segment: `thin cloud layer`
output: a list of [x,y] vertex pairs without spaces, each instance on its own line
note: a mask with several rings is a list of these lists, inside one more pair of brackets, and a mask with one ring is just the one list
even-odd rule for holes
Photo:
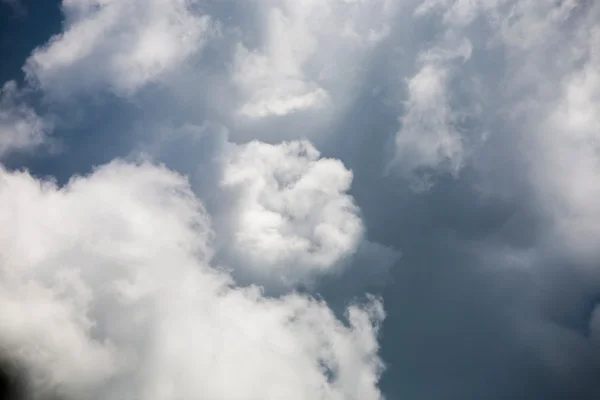
[[15,81],[9,81],[4,84],[0,91],[0,158],[14,152],[30,151],[46,142],[47,138],[47,134],[51,131],[51,124],[38,115],[35,110],[24,101]]

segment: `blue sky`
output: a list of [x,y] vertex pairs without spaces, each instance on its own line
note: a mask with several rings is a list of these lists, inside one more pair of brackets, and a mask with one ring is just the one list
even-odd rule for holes
[[600,318],[596,307],[600,294],[597,239],[600,232],[598,135],[600,98],[600,5],[592,1],[476,0],[67,0],[46,2],[0,1],[0,283],[0,365],[15,365],[27,390],[43,398],[234,399],[595,399],[600,395]]

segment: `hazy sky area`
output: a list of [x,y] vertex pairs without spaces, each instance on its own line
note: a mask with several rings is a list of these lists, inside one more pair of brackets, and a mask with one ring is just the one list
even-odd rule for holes
[[40,400],[586,400],[600,397],[600,0],[0,0],[0,392],[0,398]]

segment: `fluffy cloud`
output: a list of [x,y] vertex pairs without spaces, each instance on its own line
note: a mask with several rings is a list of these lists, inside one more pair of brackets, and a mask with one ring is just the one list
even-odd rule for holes
[[[239,44],[235,57],[235,67],[233,78],[245,94],[246,101],[240,110],[242,116],[253,117],[280,116],[306,109],[319,109],[331,104],[330,96],[344,96],[340,91],[348,88],[346,84],[356,78],[358,70],[369,52],[387,36],[390,28],[389,23],[397,6],[394,1],[378,0],[369,2],[328,0],[324,1],[305,0],[301,1],[284,0],[279,2],[258,1],[258,15],[266,30],[259,45],[249,50],[243,42]],[[336,84],[340,77],[345,81],[342,85]]]
[[188,57],[201,49],[206,39],[216,31],[209,16],[204,15],[197,9],[198,2],[181,0],[172,1],[164,0],[141,1],[133,0],[124,1],[110,0],[65,0],[62,5],[65,21],[65,31],[52,38],[47,45],[34,51],[25,67],[28,78],[52,95],[66,96],[82,92],[107,89],[122,95],[129,95],[148,83],[156,81],[164,73],[183,62]]
[[395,251],[368,241],[360,210],[349,193],[353,175],[340,160],[323,157],[313,144],[306,140],[273,144],[257,141],[241,144],[230,143],[226,128],[217,124],[207,123],[199,127],[190,125],[175,129],[165,129],[155,144],[140,149],[144,156],[165,163],[189,176],[194,191],[204,202],[214,222],[216,258],[231,267],[236,278],[247,282],[260,283],[271,289],[287,289],[299,286],[312,286],[326,276],[339,278],[342,273],[353,273],[365,274],[361,281],[382,284],[389,269],[398,256]]
[[21,94],[15,82],[11,81],[4,84],[0,91],[0,158],[9,153],[16,151],[30,150],[44,143],[47,134],[51,128],[50,124],[38,115],[33,108],[21,99]]
[[206,214],[184,178],[160,166],[114,162],[85,177],[74,178],[61,189],[49,181],[38,181],[25,172],[0,171],[0,223],[4,228],[0,234],[0,276],[0,339],[3,355],[23,364],[31,375],[31,388],[35,393],[106,399],[118,398],[311,399],[380,399],[377,382],[382,366],[377,354],[376,333],[384,313],[377,299],[347,308],[348,325],[338,320],[324,303],[294,293],[280,298],[265,298],[257,288],[236,289],[227,274],[211,267],[213,234]]
[[[473,125],[461,130],[451,129],[454,117],[462,115],[443,102],[450,89],[454,95],[461,95],[460,89],[448,86],[448,75],[464,83],[473,78],[482,84],[483,99],[476,97],[470,115],[496,122],[486,134],[494,136],[492,144],[510,147],[516,156],[502,154],[506,158],[517,158],[521,170],[518,177],[535,192],[536,202],[551,228],[541,241],[550,240],[550,247],[571,247],[572,257],[592,259],[593,247],[586,238],[595,236],[598,212],[592,200],[597,192],[597,115],[599,107],[598,48],[600,44],[597,24],[600,8],[596,3],[576,0],[558,2],[518,1],[461,1],[431,0],[421,4],[415,11],[416,16],[434,18],[439,21],[439,38],[428,51],[438,55],[441,47],[448,54],[459,54],[452,50],[455,45],[447,42],[448,37],[464,36],[469,41],[470,51],[465,53],[465,63],[451,65],[448,57],[435,57],[446,61],[427,81],[434,95],[425,98],[424,103],[432,108],[419,120],[420,136],[407,139],[402,148],[414,148],[415,144],[425,141],[427,127],[439,121],[437,132],[446,132],[446,143],[451,143],[445,154],[455,154],[457,162],[453,171],[459,170],[470,162],[478,169],[491,168],[489,161],[468,159],[478,150],[474,145],[465,146],[474,135]],[[439,141],[424,147],[433,154],[439,154]],[[484,68],[483,57],[498,61],[498,66]],[[427,154],[421,150],[420,165],[431,166]],[[483,39],[476,36],[482,32],[481,25],[485,27]],[[406,119],[416,107],[408,107]],[[413,89],[408,91],[412,100]]]
[[[69,0],[62,3],[66,22],[64,31],[33,52],[25,67],[30,83],[43,89],[47,97],[58,96],[65,98],[75,95],[97,96],[99,91],[108,90],[128,97],[149,83],[159,83],[163,91],[159,97],[135,98],[147,109],[169,99],[180,106],[171,110],[172,104],[165,104],[171,114],[191,123],[206,108],[240,130],[251,128],[257,121],[277,119],[292,114],[311,113],[315,125],[328,119],[332,112],[342,110],[361,87],[360,77],[368,66],[369,57],[388,36],[398,5],[396,1],[378,0],[369,2],[329,0],[325,1],[280,1],[260,0],[242,3],[235,1],[176,1],[154,0],[150,2],[128,1]],[[193,110],[182,115],[186,107]],[[256,137],[260,134],[253,130],[252,135]]]
[[[519,140],[529,140],[534,133],[545,129],[533,121],[534,110],[536,119],[544,118],[560,94],[555,82],[562,81],[579,68],[577,64],[595,44],[587,43],[586,35],[593,35],[594,18],[583,14],[595,15],[596,6],[576,0],[557,3],[530,1],[515,2],[510,0],[478,1],[429,0],[418,4],[414,9],[412,22],[417,26],[425,24],[432,29],[432,40],[418,46],[415,55],[417,72],[406,80],[407,92],[400,120],[400,128],[395,138],[395,156],[391,166],[405,176],[424,174],[426,176],[448,173],[456,177],[464,167],[476,158],[483,142],[491,134],[501,134],[515,138],[498,126],[484,126],[494,121],[500,121],[515,131]],[[548,63],[548,57],[558,58],[556,63]]]
[[276,145],[272,145],[255,141],[244,145],[234,145],[225,156],[223,175],[220,184],[232,201],[232,209],[228,210],[230,221],[227,233],[223,232],[224,254],[238,260],[234,263],[252,272],[255,277],[286,285],[309,283],[317,276],[338,270],[353,254],[363,239],[363,226],[358,209],[348,192],[353,176],[339,160],[320,158],[320,153],[307,141],[286,142]]
[[[31,274],[31,288],[0,292],[13,299],[10,318],[18,322],[19,312],[44,303],[49,325],[59,320],[65,336],[87,355],[79,360],[69,356],[59,334],[44,336],[36,326],[2,336],[12,349],[25,339],[44,344],[56,370],[26,352],[18,353],[44,379],[52,369],[57,377],[74,376],[68,390],[91,388],[98,396],[145,393],[172,376],[177,390],[221,398],[220,369],[238,365],[263,377],[271,374],[253,364],[285,374],[284,362],[256,362],[259,353],[247,352],[251,368],[219,346],[219,339],[246,347],[246,340],[225,332],[259,333],[250,325],[273,327],[270,341],[309,349],[318,341],[355,340],[360,330],[315,314],[330,312],[322,304],[293,295],[274,300],[249,289],[231,289],[231,283],[281,284],[286,289],[317,281],[311,289],[328,299],[331,308],[348,301],[348,287],[363,289],[387,257],[383,246],[367,241],[364,235],[404,251],[404,257],[392,272],[394,284],[384,288],[389,315],[381,353],[394,367],[381,384],[388,398],[596,398],[598,316],[579,311],[594,308],[600,281],[597,266],[598,198],[598,2],[582,0],[432,0],[422,1],[302,0],[202,1],[182,2],[64,2],[67,20],[64,33],[34,53],[27,66],[31,84],[38,84],[45,102],[70,125],[58,127],[72,152],[31,164],[37,174],[65,177],[149,143],[158,127],[201,126],[202,133],[167,128],[152,152],[172,169],[189,176],[194,194],[201,199],[212,221],[212,234],[206,222],[191,222],[194,240],[180,239],[177,243],[205,243],[201,250],[169,250],[183,215],[174,219],[152,193],[135,198],[149,210],[143,216],[132,208],[113,219],[104,202],[93,209],[106,211],[91,224],[81,214],[71,223],[102,229],[110,221],[114,235],[127,235],[128,227],[138,226],[134,239],[107,240],[106,249],[84,250],[105,240],[69,235],[70,250],[42,257],[44,265],[100,265],[91,279],[69,271],[56,274]],[[190,374],[206,365],[183,363],[177,338],[191,355],[203,354],[192,335],[220,349],[200,392]],[[314,369],[316,380],[299,375],[309,386],[287,385],[315,398],[312,382],[329,380],[334,368]],[[52,96],[83,94],[101,101],[76,103],[76,113]],[[312,316],[287,324],[280,323],[292,302]],[[326,384],[334,398],[360,397],[344,383]],[[114,165],[99,171],[118,169],[119,190],[140,187],[126,179],[128,167]],[[291,359],[314,366],[324,353],[298,351]],[[280,387],[274,379],[255,389],[240,373],[243,390]],[[40,247],[25,251],[12,240],[10,250],[34,258]],[[196,40],[171,47],[188,28]],[[35,238],[60,247],[55,231]],[[217,310],[227,309],[237,322],[219,319]],[[272,360],[271,347],[260,347],[261,359]],[[107,89],[128,98],[124,100],[100,94]],[[144,50],[145,39],[165,44]],[[232,279],[208,266],[232,270]],[[74,193],[46,185],[48,193]],[[29,223],[41,232],[53,224]],[[189,189],[168,191],[172,200]],[[97,182],[99,172],[79,182]],[[388,165],[397,175],[380,176]],[[302,140],[307,136],[322,155]],[[309,331],[311,339],[300,339],[300,332]],[[158,279],[138,271],[156,271]],[[170,364],[166,373],[154,365]],[[122,305],[130,297],[144,299]],[[136,166],[138,172],[156,167]]]

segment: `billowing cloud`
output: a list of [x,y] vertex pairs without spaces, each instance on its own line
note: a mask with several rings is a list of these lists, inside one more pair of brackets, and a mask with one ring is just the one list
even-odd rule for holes
[[[330,105],[330,90],[335,97],[342,95],[341,90],[349,88],[344,84],[355,78],[363,60],[378,43],[385,39],[389,32],[389,21],[393,17],[396,6],[395,1],[379,0],[370,2],[342,1],[286,1],[281,2],[259,1],[259,17],[266,28],[260,46],[254,46],[255,50],[248,50],[244,44],[240,44],[235,56],[235,69],[233,78],[246,94],[247,101],[240,110],[241,114],[248,117],[282,116],[302,109],[320,108]],[[344,80],[343,87],[334,85],[340,78]]]
[[25,172],[0,171],[0,222],[4,228],[0,236],[1,253],[0,338],[4,355],[29,369],[33,393],[93,398],[134,398],[305,399],[380,398],[377,382],[382,366],[377,354],[376,332],[384,314],[377,299],[347,309],[348,325],[338,320],[324,303],[294,293],[280,298],[265,298],[256,286],[238,290],[226,274],[211,266],[213,232],[208,217],[183,177],[162,167],[116,161],[85,177],[76,177],[61,189],[49,181],[38,181]]
[[[228,336],[231,321],[218,320],[216,310],[235,309],[256,326],[266,326],[298,346],[356,335],[359,330],[332,319],[312,319],[319,332],[297,318],[284,328],[266,307],[283,316],[291,303],[327,314],[327,306],[299,295],[272,298],[274,282],[280,285],[278,296],[298,288],[322,296],[336,313],[385,270],[393,277],[377,288],[387,300],[381,356],[390,367],[379,384],[386,398],[512,399],[598,399],[600,362],[597,341],[600,282],[595,241],[598,231],[597,183],[598,47],[599,3],[588,0],[541,1],[537,0],[306,0],[91,2],[64,0],[65,31],[34,52],[27,63],[28,85],[37,90],[43,103],[15,102],[29,109],[56,113],[56,136],[65,140],[65,154],[40,157],[34,153],[8,161],[9,167],[27,167],[37,176],[55,175],[61,182],[94,166],[141,149],[190,179],[192,204],[201,200],[206,210],[193,212],[212,222],[192,222],[193,243],[205,243],[190,262],[161,234],[180,225],[153,195],[138,196],[139,203],[153,210],[141,215],[129,208],[122,224],[107,211],[92,224],[80,213],[77,224],[102,227],[109,220],[115,235],[128,235],[125,226],[143,226],[135,234],[153,254],[144,259],[133,238],[94,252],[69,250],[73,263],[97,265],[89,271],[125,271],[114,266],[126,250],[128,265],[150,265],[150,272],[178,265],[210,306],[202,308],[177,274],[157,272],[162,283],[136,271],[117,292],[151,293],[133,307],[97,288],[114,275],[63,279],[57,296],[54,274],[34,275],[32,293],[46,293],[23,300],[8,289],[14,307],[56,303],[46,312],[65,329],[64,336],[88,354],[77,361],[57,350],[56,376],[74,376],[94,393],[140,393],[162,374],[153,362],[184,351],[157,338],[187,338],[185,331],[215,345],[216,336],[245,346],[248,342]],[[329,381],[335,370],[327,367],[305,386],[287,385],[315,397],[311,382],[326,381],[334,398],[370,397]],[[119,169],[114,179],[135,190],[138,184],[123,181],[130,171],[156,171],[156,167],[113,164],[79,181],[96,182],[102,171]],[[244,364],[221,348],[208,388],[218,397],[219,369]],[[205,368],[196,363],[173,377],[177,391],[195,387],[190,373]],[[172,329],[151,330],[154,299],[160,303]],[[60,335],[30,336],[53,349],[65,349]],[[59,241],[60,235],[42,233],[50,224],[30,223],[40,232],[35,243]],[[114,333],[122,320],[145,340]],[[310,351],[295,359],[311,365],[320,357]],[[73,193],[74,183],[61,190],[45,185],[49,193]],[[287,367],[270,361],[263,364],[283,374]],[[34,255],[11,245],[9,254]],[[55,96],[80,100],[68,107]],[[252,283],[265,285],[265,296],[253,289]],[[313,336],[305,342],[296,335],[305,330]],[[80,280],[84,295],[71,296]],[[9,349],[24,335],[12,333]],[[81,249],[99,241],[82,238]],[[166,192],[177,198],[190,188]],[[248,361],[259,365],[257,353],[249,353]],[[258,332],[240,319],[244,332]],[[40,377],[52,368],[35,367]],[[78,297],[80,306],[61,301]],[[190,345],[189,355],[205,353]],[[244,374],[239,387],[251,387]],[[20,362],[33,364],[24,352]],[[75,261],[80,252],[89,263]],[[130,317],[133,308],[143,322]],[[273,353],[260,347],[269,361]]]
[[[391,0],[361,1],[280,1],[261,0],[244,3],[233,1],[148,1],[64,1],[65,30],[35,50],[24,67],[30,84],[43,89],[47,97],[96,96],[103,91],[111,91],[121,96],[129,97],[150,83],[158,83],[163,92],[147,94],[135,99],[145,110],[156,107],[164,99],[171,118],[178,117],[187,122],[203,123],[197,119],[206,109],[237,128],[232,133],[248,140],[242,133],[249,128],[253,137],[263,136],[271,139],[271,131],[253,128],[258,120],[271,125],[280,118],[293,114],[311,115],[314,126],[320,126],[319,133],[327,132],[324,124],[334,111],[339,113],[360,88],[360,78],[369,64],[369,57],[388,36],[398,4]],[[303,136],[317,134],[306,129]],[[297,134],[287,139],[300,139]]]
[[225,243],[225,254],[236,259],[238,264],[250,270],[259,277],[288,285],[300,282],[307,283],[315,277],[336,270],[353,255],[363,238],[363,227],[358,208],[347,192],[351,186],[352,175],[339,160],[320,158],[320,153],[307,141],[295,141],[273,145],[257,142],[232,147],[226,156],[224,171],[220,184],[232,199],[232,220],[230,230],[222,239]]
[[[321,277],[338,276],[355,268],[363,269],[373,282],[384,283],[388,271],[398,255],[394,250],[369,242],[359,208],[350,193],[353,174],[337,159],[323,157],[310,141],[304,140],[272,144],[256,141],[240,144],[230,142],[225,128],[217,124],[207,123],[201,126],[188,125],[177,129],[165,129],[153,145],[140,148],[142,155],[168,164],[189,176],[194,190],[206,203],[207,209],[214,221],[216,258],[224,261],[238,280],[262,284],[271,289],[287,289],[300,286],[314,286]],[[361,267],[353,265],[361,258]]]
[[52,38],[47,45],[34,51],[25,67],[29,79],[52,95],[67,96],[82,91],[89,94],[91,90],[111,90],[121,95],[131,94],[144,85],[160,78],[161,74],[182,63],[187,57],[201,49],[206,39],[214,33],[216,29],[209,16],[203,15],[197,8],[197,2],[154,0],[150,1],[66,0],[62,5],[65,21],[65,31]]

